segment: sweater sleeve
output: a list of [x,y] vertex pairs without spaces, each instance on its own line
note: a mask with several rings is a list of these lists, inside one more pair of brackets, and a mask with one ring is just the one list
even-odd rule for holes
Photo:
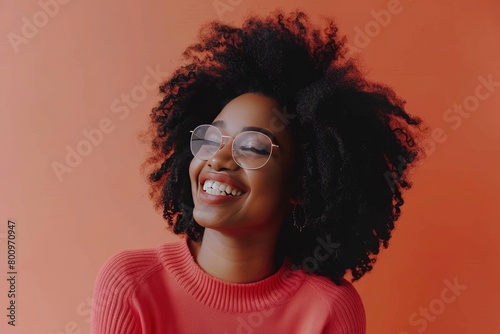
[[142,332],[139,319],[131,301],[136,284],[130,262],[131,260],[130,251],[122,251],[109,258],[102,266],[98,272],[94,287],[93,296],[91,318],[91,334],[141,334]]
[[341,285],[334,288],[326,289],[330,298],[330,317],[324,328],[323,334],[366,334],[366,317],[364,307],[360,296],[352,284],[346,280],[342,279]]

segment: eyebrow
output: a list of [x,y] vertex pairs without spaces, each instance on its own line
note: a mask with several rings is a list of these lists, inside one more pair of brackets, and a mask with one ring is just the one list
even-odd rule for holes
[[[259,132],[265,134],[270,137],[270,138],[273,143],[274,144],[279,145],[279,144],[276,138],[273,133],[266,129],[258,127],[250,126],[248,127],[244,127],[241,132],[246,131],[254,131]],[[218,120],[211,123],[215,126],[221,126],[219,127],[225,128],[225,122],[221,120]]]

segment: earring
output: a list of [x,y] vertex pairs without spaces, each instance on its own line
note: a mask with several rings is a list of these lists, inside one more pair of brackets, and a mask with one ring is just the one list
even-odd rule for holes
[[307,221],[305,219],[305,211],[303,207],[301,205],[304,217],[304,223],[301,225],[300,226],[297,222],[296,214],[296,210],[297,204],[294,204],[293,211],[293,225],[297,228],[298,228],[301,233],[302,231],[302,229],[307,225]]

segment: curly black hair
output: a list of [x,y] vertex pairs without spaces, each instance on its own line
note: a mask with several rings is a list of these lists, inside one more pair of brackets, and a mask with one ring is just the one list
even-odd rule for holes
[[288,125],[296,143],[296,168],[303,211],[307,225],[301,233],[293,226],[290,215],[284,220],[278,242],[278,252],[289,258],[296,267],[306,267],[320,243],[328,242],[335,246],[326,260],[316,261],[313,273],[327,277],[337,284],[350,271],[353,282],[372,269],[381,245],[386,249],[403,204],[402,191],[411,187],[407,174],[423,154],[415,141],[422,132],[422,120],[407,113],[404,108],[405,101],[398,98],[391,88],[365,79],[356,60],[347,56],[346,37],[338,35],[338,28],[332,18],[326,18],[327,26],[321,29],[313,25],[307,15],[298,9],[286,15],[280,8],[266,17],[249,16],[240,28],[225,24],[218,20],[206,23],[200,28],[199,41],[191,45],[182,53],[186,62],[170,75],[160,87],[161,99],[151,112],[149,128],[140,136],[151,143],[152,152],[142,167],[150,185],[150,194],[157,210],[162,210],[168,229],[196,241],[202,240],[204,229],[192,218],[193,202],[188,169],[192,156],[189,146],[190,131],[200,124],[211,123],[228,102],[242,94],[252,92],[263,94],[276,100],[280,106],[285,107],[290,120]]

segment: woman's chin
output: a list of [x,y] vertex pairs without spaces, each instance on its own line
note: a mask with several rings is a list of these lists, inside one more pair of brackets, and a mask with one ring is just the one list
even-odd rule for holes
[[196,207],[193,211],[193,218],[196,222],[199,225],[205,228],[217,229],[217,227],[221,227],[222,218],[217,216],[212,213],[214,212],[206,212],[205,209],[196,209]]

